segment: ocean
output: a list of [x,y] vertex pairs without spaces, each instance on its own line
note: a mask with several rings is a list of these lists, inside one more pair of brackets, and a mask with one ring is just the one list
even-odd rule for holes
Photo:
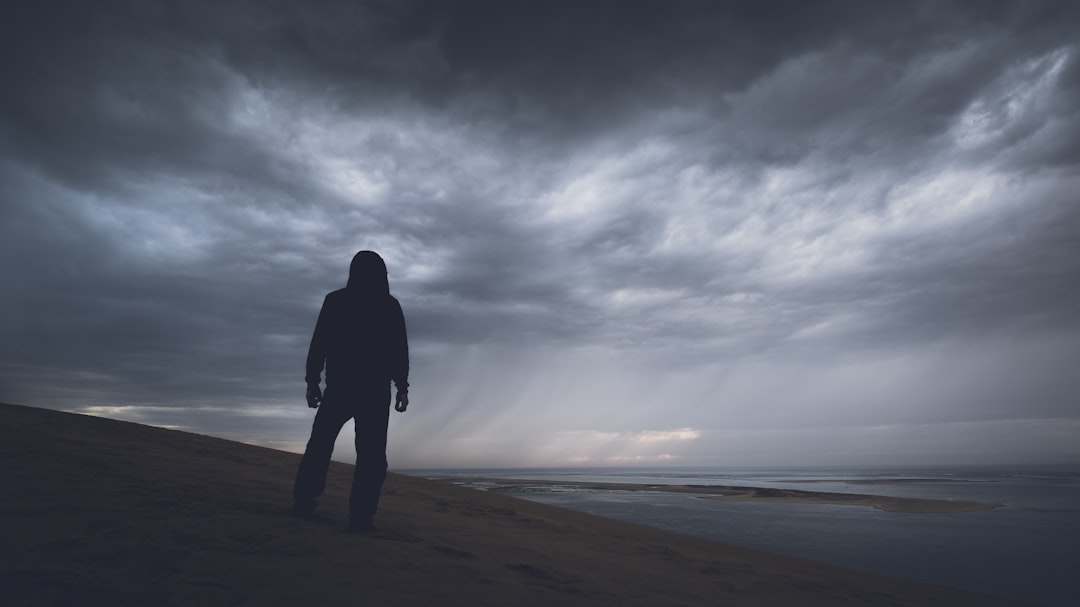
[[[847,568],[1055,607],[1080,605],[1080,467],[1017,467],[849,468],[734,468],[728,469],[660,468],[401,470],[406,474],[448,481],[619,520],[843,566]],[[1004,507],[976,512],[925,514],[884,512],[866,506],[739,502],[708,499],[690,494],[587,489],[547,484],[551,481],[566,481],[690,485],[727,485],[1003,503]],[[498,479],[524,479],[536,482],[525,485],[499,485]],[[478,476],[491,481],[477,483]]]

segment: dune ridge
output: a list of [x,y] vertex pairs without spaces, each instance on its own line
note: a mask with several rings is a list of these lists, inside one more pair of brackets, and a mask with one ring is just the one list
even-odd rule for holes
[[420,478],[390,474],[376,521],[382,531],[361,535],[343,533],[351,466],[334,463],[318,518],[308,522],[285,516],[298,455],[206,436],[38,408],[0,404],[0,480],[5,491],[0,510],[3,543],[0,564],[0,605],[55,605],[433,605],[1012,605],[1010,601],[854,572],[817,563],[666,532]]

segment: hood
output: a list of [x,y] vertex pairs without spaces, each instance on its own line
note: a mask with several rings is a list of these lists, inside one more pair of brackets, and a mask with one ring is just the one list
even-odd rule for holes
[[363,295],[389,295],[389,290],[386,265],[382,258],[376,253],[372,251],[360,251],[354,257],[351,263],[349,277],[347,284],[348,291]]

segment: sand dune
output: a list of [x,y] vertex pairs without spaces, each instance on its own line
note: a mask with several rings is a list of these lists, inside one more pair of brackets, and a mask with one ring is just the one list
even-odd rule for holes
[[631,525],[503,496],[406,476],[390,475],[377,521],[382,531],[365,536],[343,533],[350,466],[335,463],[319,519],[304,522],[281,514],[290,502],[291,481],[300,456],[204,436],[36,408],[0,405],[2,565],[0,572],[0,604],[9,605],[371,605],[1009,605],[1006,601],[868,575],[810,562]]

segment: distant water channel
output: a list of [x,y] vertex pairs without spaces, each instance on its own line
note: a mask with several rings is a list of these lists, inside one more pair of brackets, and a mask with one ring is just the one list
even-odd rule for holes
[[[1080,583],[1075,580],[1080,567],[1080,468],[1049,467],[963,468],[665,469],[560,469],[408,470],[403,473],[452,482],[611,518],[891,576],[1050,606],[1080,606]],[[970,513],[916,514],[882,512],[866,506],[738,502],[714,500],[686,494],[577,489],[548,483],[552,481],[566,481],[688,485],[727,485],[1004,503],[1004,508]],[[512,486],[498,483],[498,479],[525,479],[537,482]],[[497,482],[474,482],[477,476]]]

